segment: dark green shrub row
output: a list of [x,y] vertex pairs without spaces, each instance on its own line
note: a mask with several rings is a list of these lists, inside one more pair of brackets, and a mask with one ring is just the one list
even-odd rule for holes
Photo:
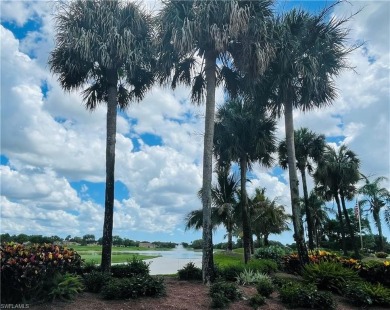
[[135,256],[133,256],[132,260],[128,261],[128,263],[126,264],[114,265],[111,267],[111,272],[113,277],[118,278],[122,278],[138,276],[149,275],[150,270],[149,268],[149,264],[140,259],[139,259]]
[[254,254],[254,257],[260,259],[269,259],[277,263],[278,267],[281,268],[283,263],[283,257],[292,252],[291,248],[279,246],[269,246],[267,247],[262,247],[257,249]]
[[266,302],[266,298],[263,296],[259,294],[256,294],[249,299],[249,304],[252,308],[256,309],[261,306],[265,304]]
[[178,270],[178,276],[179,280],[202,280],[202,270],[199,268],[195,266],[193,262],[189,262],[189,263],[182,268],[183,269]]
[[226,307],[229,303],[231,301],[239,300],[240,299],[242,295],[237,286],[235,283],[220,282],[216,282],[210,287],[210,291],[209,292],[212,299],[212,307],[215,308],[222,308]]
[[317,291],[316,286],[311,284],[305,284],[289,282],[279,289],[279,295],[282,302],[286,304],[292,308],[301,307],[315,309],[324,309],[328,310],[337,309],[336,304],[330,292]]
[[387,258],[388,254],[385,252],[377,252],[376,254],[375,252],[375,256],[378,258]]
[[148,296],[157,297],[166,295],[165,286],[163,278],[150,276],[151,275],[143,275],[130,278],[111,278],[101,289],[101,294],[104,299],[119,299],[138,298],[144,296]]
[[237,277],[242,273],[243,273],[245,269],[249,270],[249,269],[255,272],[264,273],[269,274],[277,271],[278,269],[277,265],[274,261],[267,259],[252,259],[245,265],[241,263],[239,264],[234,264],[222,267],[216,267],[216,277],[219,277],[227,281],[236,281]]

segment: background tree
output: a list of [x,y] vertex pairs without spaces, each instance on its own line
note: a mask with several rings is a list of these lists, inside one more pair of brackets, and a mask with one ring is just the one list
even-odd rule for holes
[[98,104],[103,102],[107,104],[106,172],[105,205],[105,212],[103,228],[102,253],[101,267],[103,272],[109,272],[111,267],[111,254],[113,221],[115,149],[117,108],[125,109],[131,100],[141,100],[146,91],[153,83],[153,74],[149,71],[151,62],[151,45],[152,33],[150,17],[135,4],[131,2],[89,0],[89,1],[78,0],[70,2],[62,2],[59,11],[55,17],[56,27],[55,48],[50,54],[49,63],[51,71],[59,75],[58,80],[63,88],[68,91],[75,90],[87,85],[82,94],[88,110],[94,110]]
[[[306,217],[308,234],[309,248],[313,250],[314,246],[313,236],[314,230],[310,207],[308,202],[309,196],[307,187],[306,168],[310,174],[313,170],[312,162],[318,162],[325,146],[325,135],[318,135],[307,128],[301,128],[294,131],[294,139],[296,162],[296,168],[300,171],[302,180],[302,185],[304,196],[304,202]],[[279,163],[283,169],[288,169],[288,162],[286,141],[284,140],[280,142],[278,149],[279,159]]]
[[276,150],[275,143],[275,137],[276,123],[274,119],[268,116],[265,109],[255,105],[251,102],[237,99],[227,101],[224,106],[220,107],[217,112],[215,127],[214,148],[214,152],[219,163],[225,163],[236,162],[240,168],[240,178],[241,182],[240,191],[240,200],[243,232],[244,254],[245,264],[250,259],[251,233],[250,223],[248,211],[248,201],[246,189],[247,174],[247,170],[252,168],[252,164],[257,162],[266,167],[270,167],[273,161],[271,154]]
[[[345,198],[351,199],[355,191],[355,185],[359,180],[360,176],[359,169],[360,162],[355,153],[348,149],[346,145],[342,145],[337,149],[327,145],[323,155],[314,174],[316,184],[319,185],[318,189],[321,189],[326,192],[335,199],[338,208],[340,227],[345,235],[343,220],[345,220],[347,228],[349,232],[356,256],[359,256],[358,248],[354,236],[354,231],[350,221],[345,203]],[[346,252],[344,241],[343,251]]]
[[290,230],[288,224],[291,218],[290,216],[285,213],[284,206],[278,204],[276,199],[271,200],[265,196],[265,188],[260,189],[256,187],[254,196],[250,200],[250,202],[252,213],[251,217],[252,221],[252,225],[253,232],[256,236],[258,241],[258,246],[262,237],[264,246],[269,246],[268,238],[270,234],[280,234],[284,231]]
[[294,139],[293,110],[297,109],[305,111],[329,105],[336,96],[336,90],[333,79],[342,69],[347,67],[346,57],[353,48],[346,48],[348,30],[343,28],[343,25],[348,19],[337,20],[328,16],[332,6],[315,15],[300,10],[294,9],[277,18],[274,23],[274,30],[272,39],[276,47],[274,59],[265,74],[257,80],[257,92],[260,97],[266,95],[269,100],[269,106],[277,116],[285,115],[286,146],[287,150],[290,190],[294,231],[294,239],[296,243],[301,263],[304,264],[308,262],[308,256],[305,244],[303,228],[301,224],[300,214],[298,181],[296,170],[296,159]]
[[369,206],[368,212],[371,212],[376,226],[377,225],[380,242],[381,251],[384,251],[384,243],[382,230],[381,219],[380,213],[382,208],[389,208],[390,204],[390,193],[388,189],[384,187],[381,187],[380,183],[388,178],[382,177],[377,177],[374,181],[370,182],[368,178],[363,175],[365,183],[359,190],[360,195],[361,193],[365,197],[359,201],[362,206],[367,205]]
[[[175,87],[177,83],[192,85],[192,100],[199,103],[203,101],[205,95],[206,106],[204,139],[202,199],[203,209],[203,255],[202,259],[203,281],[208,284],[213,281],[214,272],[211,218],[211,202],[212,165],[215,105],[215,92],[217,81],[217,76],[231,78],[235,76],[230,69],[234,63],[228,50],[232,45],[241,43],[239,39],[250,29],[257,29],[258,34],[261,28],[255,26],[262,23],[265,17],[270,16],[271,12],[270,6],[272,2],[267,0],[257,1],[217,1],[213,0],[177,1],[170,0],[163,3],[163,7],[157,17],[158,31],[158,40],[157,45],[161,46],[160,55],[160,71],[161,81],[166,80],[174,70],[171,87]],[[266,60],[261,44],[250,44],[248,50],[257,50],[253,54]],[[263,69],[265,63],[258,61],[251,67]],[[237,88],[234,80],[227,89],[231,91]],[[223,68],[226,70],[220,70],[219,64],[228,64]],[[195,60],[201,58],[200,64]]]

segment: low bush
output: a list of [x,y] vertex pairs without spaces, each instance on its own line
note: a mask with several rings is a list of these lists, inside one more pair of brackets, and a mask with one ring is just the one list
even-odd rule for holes
[[202,269],[199,268],[195,266],[196,265],[192,262],[187,263],[182,269],[178,270],[178,276],[179,280],[202,280]]
[[82,272],[85,273],[91,273],[93,271],[98,271],[100,270],[100,266],[97,265],[97,261],[93,260],[92,261],[84,262],[82,264]]
[[309,264],[304,267],[303,272],[303,277],[306,281],[310,283],[315,284],[318,289],[329,290],[338,293],[342,293],[345,288],[347,283],[356,282],[361,281],[359,277],[356,272],[351,269],[343,267],[341,264],[332,262],[321,262],[317,264]]
[[64,274],[57,273],[53,278],[52,285],[48,295],[52,301],[58,299],[63,301],[67,301],[72,300],[80,293],[84,290],[83,282],[81,277],[77,275],[73,275],[68,273]]
[[95,293],[99,293],[100,292],[102,287],[111,279],[110,275],[103,273],[99,271],[91,271],[93,272],[84,275],[83,277],[84,279],[84,283],[86,291]]
[[256,309],[261,306],[265,304],[266,302],[266,298],[263,296],[259,294],[256,294],[249,299],[249,304],[252,308]]
[[287,247],[275,246],[270,246],[266,247],[262,247],[257,249],[254,254],[254,257],[260,259],[268,259],[272,260],[277,263],[278,267],[281,268],[282,266],[283,261],[283,257],[291,253],[291,249]]
[[144,276],[149,275],[150,270],[149,269],[149,264],[135,256],[133,256],[132,260],[130,260],[125,264],[115,265],[111,267],[111,272],[113,277],[117,278],[121,278],[139,276]]
[[351,302],[357,306],[362,307],[374,305],[383,306],[390,306],[390,289],[387,288],[380,284],[374,284],[366,282],[362,282],[357,284],[348,285],[346,292],[346,296],[351,300]]
[[257,292],[261,295],[268,298],[273,292],[274,290],[274,286],[272,281],[270,277],[264,277],[258,281],[256,285]]
[[245,266],[242,264],[231,264],[233,265],[228,265],[223,267],[219,267],[217,268],[218,272],[217,271],[217,276],[227,281],[236,281],[237,276],[245,270]]
[[302,270],[302,266],[300,261],[299,258],[298,254],[295,253],[284,256],[282,259],[281,266],[282,270],[288,273],[293,274],[301,274]]
[[388,254],[385,252],[377,252],[376,254],[375,252],[375,256],[378,258],[387,258]]
[[239,300],[240,299],[242,295],[238,288],[236,284],[221,281],[215,283],[211,285],[210,290],[209,292],[212,299],[212,307],[215,308],[222,308],[224,307],[231,301]]
[[266,273],[268,274],[276,272],[278,270],[278,266],[276,262],[270,259],[251,259],[247,264],[245,267],[261,273]]
[[258,272],[256,272],[250,269],[246,269],[236,277],[236,282],[240,285],[247,285],[254,284],[266,277],[266,278],[270,279],[268,275]]
[[286,304],[292,308],[300,307],[316,309],[322,309],[327,310],[336,309],[336,305],[334,300],[330,292],[318,292],[316,287],[312,284],[305,284],[289,282],[281,287],[279,290],[279,295],[282,302]]
[[380,261],[371,260],[369,261],[360,263],[353,267],[354,270],[357,270],[359,276],[365,280],[374,283],[380,283],[385,286],[390,287],[390,261],[378,262]]
[[138,298],[144,296],[149,296],[156,297],[165,295],[165,286],[163,278],[155,277],[147,275],[148,276],[137,276],[130,278],[111,278],[106,285],[103,286],[101,290],[101,294],[104,299],[119,299]]

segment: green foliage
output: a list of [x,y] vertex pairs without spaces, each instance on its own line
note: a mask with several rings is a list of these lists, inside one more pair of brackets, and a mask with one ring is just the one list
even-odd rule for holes
[[378,258],[387,258],[388,254],[385,252],[377,252],[376,254],[375,252],[375,256]]
[[240,299],[242,295],[238,288],[236,284],[232,283],[224,282],[217,282],[212,285],[211,284],[210,290],[209,292],[212,299],[212,307],[215,308],[222,308],[224,307],[231,301],[239,300]]
[[278,270],[278,266],[276,262],[270,259],[252,259],[247,263],[246,267],[259,272],[268,274],[276,272]]
[[245,268],[244,264],[235,265],[228,265],[224,267],[218,267],[218,271],[217,276],[227,281],[236,281],[237,276],[245,270]]
[[144,296],[148,296],[157,297],[166,295],[165,286],[163,278],[148,276],[150,275],[145,276],[135,276],[131,278],[111,278],[106,285],[103,286],[101,290],[101,294],[104,299],[119,299],[138,298]]
[[74,275],[68,273],[62,274],[58,273],[53,277],[54,281],[48,295],[52,300],[59,299],[65,301],[73,300],[78,294],[84,290],[84,286],[82,282],[82,278],[80,276]]
[[272,281],[270,277],[263,277],[257,281],[256,288],[258,293],[263,296],[265,297],[269,297],[272,294],[274,290],[274,286]]
[[3,243],[0,249],[1,265],[1,294],[3,303],[12,303],[27,302],[41,298],[46,296],[47,292],[44,292],[44,284],[50,280],[56,273],[77,272],[81,271],[81,258],[78,253],[70,249],[52,244],[34,245],[29,246],[13,243]]
[[199,240],[195,240],[191,243],[190,247],[192,247],[194,249],[202,249],[203,247],[203,240],[201,239],[197,239]]
[[111,279],[110,275],[103,273],[99,271],[91,271],[93,272],[84,275],[84,283],[86,291],[92,292],[94,293],[98,293],[100,292],[102,287]]
[[288,273],[293,274],[301,274],[302,270],[302,267],[299,258],[298,254],[294,253],[287,255],[282,258],[281,267],[282,265],[282,270],[283,270]]
[[349,268],[344,268],[341,264],[333,262],[321,262],[317,264],[309,264],[305,266],[303,272],[303,276],[306,281],[314,284],[320,289],[330,290],[338,293],[342,293],[345,288],[347,283],[354,282],[359,282],[360,279],[356,272]]
[[262,247],[257,249],[254,254],[255,259],[256,258],[265,259],[270,259],[276,262],[277,262],[278,266],[281,267],[283,262],[283,257],[291,253],[291,249],[287,247],[283,247],[275,245],[275,246]]
[[202,271],[200,268],[196,267],[194,263],[192,262],[187,263],[182,269],[178,270],[178,276],[180,280],[202,280]]
[[236,278],[237,283],[240,285],[248,285],[253,284],[258,282],[258,280],[268,276],[264,274],[254,271],[250,269],[244,269],[244,271],[239,274]]
[[328,292],[318,292],[314,284],[303,284],[295,282],[288,282],[280,288],[279,293],[280,299],[291,308],[300,307],[310,308],[315,309],[323,309],[325,310],[336,309],[336,305],[331,294]]
[[357,284],[353,283],[347,287],[347,296],[355,305],[360,306],[378,305],[381,306],[390,306],[390,289],[387,288],[380,284],[375,284],[364,282]]
[[93,271],[98,271],[100,268],[101,267],[96,264],[98,264],[97,261],[93,260],[89,261],[84,261],[82,265],[82,271],[85,273],[89,273]]
[[385,286],[390,287],[390,261],[378,262],[380,261],[370,260],[370,261],[359,263],[354,269],[358,271],[359,276],[363,278],[363,279],[372,283],[380,283]]
[[263,296],[259,294],[256,294],[250,298],[249,301],[249,305],[254,309],[256,309],[261,306],[265,304],[266,302],[266,298]]
[[111,267],[112,276],[118,278],[123,278],[127,277],[140,276],[149,275],[149,264],[140,259],[136,256],[133,256],[132,259],[127,262],[127,264],[119,265],[115,265]]

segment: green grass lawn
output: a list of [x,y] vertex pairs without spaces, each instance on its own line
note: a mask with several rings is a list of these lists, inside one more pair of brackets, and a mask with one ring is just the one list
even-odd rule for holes
[[[168,251],[173,249],[167,248],[154,248],[134,247],[121,247],[113,246],[112,248],[112,252],[134,251]],[[81,252],[91,252],[100,251],[101,253],[102,247],[99,245],[86,246],[76,245],[68,246],[68,248],[71,248],[75,250],[80,253]]]
[[[124,263],[131,260],[134,256],[138,259],[144,260],[145,259],[150,259],[155,258],[160,256],[158,255],[143,255],[131,253],[112,253],[111,260],[112,258],[112,263]],[[101,253],[95,252],[96,253],[88,252],[89,253],[82,252],[78,252],[83,260],[88,263],[91,262],[95,262],[96,264],[100,264],[101,260]]]
[[239,264],[243,263],[243,255],[240,253],[231,252],[231,253],[223,251],[224,252],[220,252],[214,253],[214,263],[219,265],[220,267],[224,267],[226,266]]

